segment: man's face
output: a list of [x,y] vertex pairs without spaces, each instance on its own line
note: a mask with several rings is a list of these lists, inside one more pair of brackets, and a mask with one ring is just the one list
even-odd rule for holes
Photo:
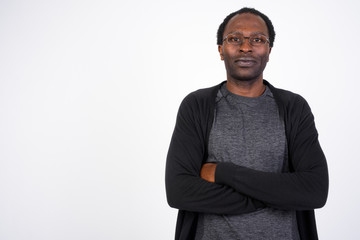
[[[231,45],[225,41],[218,48],[221,58],[225,62],[225,66],[227,71],[227,79],[231,81],[253,81],[261,79],[262,81],[262,75],[268,61],[271,50],[268,43],[260,46],[251,46],[247,38],[241,45]],[[261,34],[269,38],[267,27],[265,21],[260,17],[256,15],[248,13],[244,13],[235,16],[229,21],[225,29],[223,38],[227,36],[229,33],[240,32],[244,37],[248,37],[254,34]]]

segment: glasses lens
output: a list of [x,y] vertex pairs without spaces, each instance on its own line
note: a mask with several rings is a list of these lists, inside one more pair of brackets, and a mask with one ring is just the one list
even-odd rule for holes
[[227,43],[234,45],[237,45],[242,44],[243,40],[243,36],[238,34],[229,34],[227,37]]
[[255,36],[251,36],[249,39],[250,44],[254,46],[264,45],[267,41],[267,38],[265,36],[261,35],[253,35]]

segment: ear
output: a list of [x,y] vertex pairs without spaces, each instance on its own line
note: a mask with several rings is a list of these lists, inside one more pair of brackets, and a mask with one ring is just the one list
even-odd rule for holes
[[222,45],[218,45],[218,50],[222,61],[223,59],[224,61],[223,52],[223,46]]

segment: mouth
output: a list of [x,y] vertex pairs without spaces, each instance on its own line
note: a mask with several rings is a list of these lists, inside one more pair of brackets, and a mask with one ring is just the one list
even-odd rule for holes
[[239,58],[234,61],[237,66],[242,67],[251,67],[255,65],[256,63],[255,59],[250,57],[243,57]]

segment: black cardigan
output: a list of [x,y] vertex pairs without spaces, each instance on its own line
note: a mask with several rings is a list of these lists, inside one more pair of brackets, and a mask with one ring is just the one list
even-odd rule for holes
[[328,192],[328,173],[326,160],[319,143],[313,115],[307,102],[299,95],[283,90],[275,88],[264,79],[264,83],[271,89],[278,107],[280,116],[284,119],[286,135],[288,146],[289,160],[282,173],[271,173],[254,170],[230,163],[218,163],[215,175],[215,184],[206,181],[199,177],[201,167],[207,158],[207,149],[209,136],[214,116],[215,98],[221,84],[210,88],[199,90],[189,94],[183,101],[180,106],[167,157],[165,181],[166,185],[167,199],[170,206],[179,209],[175,239],[186,240],[195,239],[198,212],[221,214],[240,214],[254,211],[265,206],[285,210],[296,210],[300,237],[306,240],[318,239],[314,213],[313,209],[323,207],[326,201]]

